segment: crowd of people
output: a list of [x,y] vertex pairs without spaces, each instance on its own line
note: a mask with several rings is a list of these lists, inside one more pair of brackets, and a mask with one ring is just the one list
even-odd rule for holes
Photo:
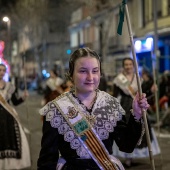
[[164,127],[169,126],[170,118],[170,71],[165,71],[162,75],[160,80],[159,91],[159,106],[161,114],[161,119],[155,124],[153,125],[156,127]]
[[[39,111],[43,121],[41,147],[37,164],[37,169],[40,170],[94,170],[104,169],[109,170],[123,170],[132,166],[134,158],[140,158],[149,157],[146,135],[144,125],[142,109],[148,112],[147,119],[153,155],[160,155],[160,148],[153,128],[150,121],[149,115],[155,111],[155,99],[154,95],[160,88],[159,99],[160,110],[165,110],[165,114],[161,118],[160,122],[156,123],[155,126],[162,126],[170,113],[169,107],[170,89],[170,73],[163,74],[162,78],[158,87],[154,83],[152,75],[146,70],[142,70],[141,79],[142,96],[139,95],[136,75],[134,69],[134,63],[132,58],[124,58],[122,61],[122,71],[113,78],[113,85],[111,94],[108,93],[107,80],[101,67],[101,60],[99,55],[92,49],[86,47],[75,50],[71,55],[69,62],[69,69],[64,80],[59,76],[56,69],[50,69],[50,76],[46,82],[41,103],[42,107]],[[0,64],[0,124],[1,128],[0,133],[0,169],[23,169],[31,166],[29,146],[26,135],[20,122],[17,113],[11,104],[18,105],[24,102],[29,95],[27,90],[24,91],[23,96],[18,96],[17,88],[10,82],[5,82],[3,79],[6,69],[5,65]],[[119,160],[121,158],[122,162]]]

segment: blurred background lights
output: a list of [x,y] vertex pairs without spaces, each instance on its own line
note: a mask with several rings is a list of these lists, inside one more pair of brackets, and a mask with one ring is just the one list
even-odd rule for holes
[[70,53],[71,55],[71,50],[69,48],[67,51],[68,56]]
[[42,73],[43,75],[47,73],[47,71],[46,70],[42,70]]
[[3,16],[3,21],[6,22],[10,21],[9,20],[9,18],[5,16],[4,18]]
[[47,78],[50,77],[50,73],[46,73],[46,76]]
[[145,45],[148,50],[151,50],[152,49],[153,39],[152,37],[148,37],[146,40]]
[[136,40],[138,41],[135,41],[135,47],[136,51],[141,51],[142,46],[142,42],[140,40]]

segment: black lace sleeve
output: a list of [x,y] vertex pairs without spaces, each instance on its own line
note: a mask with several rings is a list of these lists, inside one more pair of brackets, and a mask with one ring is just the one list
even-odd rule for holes
[[116,143],[119,148],[119,150],[125,152],[129,153],[133,152],[134,148],[136,147],[139,140],[141,136],[142,132],[142,123],[138,122],[136,122],[133,116],[134,115],[130,115],[130,117],[128,123],[126,123],[125,115],[121,121],[117,122],[117,126],[115,128],[114,138]]
[[36,169],[41,170],[56,170],[57,162],[59,157],[58,144],[58,131],[54,128],[52,128],[50,122],[44,119],[43,124],[43,135],[41,143],[41,148],[37,164],[38,168]]
[[120,88],[114,84],[113,87],[113,95],[114,97],[118,97],[118,96],[120,93]]
[[16,106],[22,103],[23,102],[25,101],[21,98],[23,97],[18,97],[18,93],[17,90],[15,90],[11,97],[11,100],[14,106],[15,105]]

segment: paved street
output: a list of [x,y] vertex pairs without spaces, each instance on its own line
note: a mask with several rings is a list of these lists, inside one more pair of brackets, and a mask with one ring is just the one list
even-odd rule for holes
[[[168,137],[161,137],[159,140],[160,145],[162,153],[160,154],[162,155],[154,156],[155,169],[158,170],[170,170],[170,137],[168,134]],[[144,159],[135,159],[133,163],[133,166],[130,168],[127,169],[132,170],[151,170],[150,159],[148,158]]]
[[[24,127],[25,127],[30,130],[30,134],[27,134],[28,140],[30,144],[32,167],[25,170],[36,170],[36,164],[40,148],[40,145],[42,133],[41,132],[42,124],[40,116],[37,111],[41,108],[41,102],[42,96],[36,94],[38,93],[34,92],[30,92],[30,95],[27,101],[19,106],[15,107],[19,114],[20,119]],[[170,135],[166,132],[162,133],[161,134],[159,140],[161,148],[162,154],[158,156],[154,157],[155,164],[156,170],[170,170]],[[135,159],[134,162],[134,166],[128,169],[133,170],[151,170],[150,162],[149,158],[145,159]]]
[[30,95],[27,101],[24,103],[14,108],[18,111],[19,116],[23,126],[29,129],[30,133],[27,133],[27,137],[30,144],[30,148],[32,164],[32,167],[25,170],[36,170],[36,164],[40,148],[41,139],[42,135],[41,128],[42,130],[42,122],[40,116],[38,112],[41,107],[41,102],[42,96],[36,94],[36,92],[30,92]]

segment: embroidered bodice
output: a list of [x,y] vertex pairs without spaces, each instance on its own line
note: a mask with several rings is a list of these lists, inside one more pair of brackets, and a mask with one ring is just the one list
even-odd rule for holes
[[[97,134],[101,140],[105,140],[109,138],[109,133],[114,132],[114,127],[116,127],[117,123],[118,120],[119,122],[122,118],[122,114],[124,115],[125,113],[116,98],[114,98],[108,94],[104,92],[100,91],[97,91],[97,99],[92,109],[92,112],[90,113],[81,105],[80,105],[78,100],[69,92],[68,94],[79,108],[85,115],[89,115],[90,114],[94,116],[96,120],[93,126]],[[56,100],[54,100],[48,104],[43,108],[42,108],[40,112],[42,115],[46,115],[46,121],[50,121],[52,127],[56,128],[58,129],[58,133],[64,135],[64,140],[71,143],[70,144],[70,145],[72,149],[76,149],[78,156],[83,157],[89,158],[90,156],[89,155],[81,144],[74,132],[69,126],[65,119],[62,116],[59,110],[57,109],[55,104]]]
[[[41,145],[42,146],[39,157],[38,162],[38,167],[45,169],[56,169],[57,162],[60,154],[68,162],[74,159],[90,159],[92,158],[89,152],[82,142],[83,138],[77,137],[74,127],[72,129],[66,120],[70,117],[74,118],[72,120],[77,119],[75,118],[77,108],[81,114],[86,115],[90,114],[69,91],[63,94],[47,104],[40,110],[40,114],[44,116],[43,129],[43,135]],[[140,122],[136,122],[132,114],[127,123],[125,113],[117,99],[104,92],[97,90],[97,98],[90,115],[95,116],[95,122],[91,124],[93,130],[97,137],[100,139],[103,146],[108,152],[109,154],[113,154],[113,142],[115,141],[120,150],[124,152],[132,152],[139,140],[141,136],[142,132],[142,125]],[[74,111],[73,103],[76,108]],[[73,101],[71,105],[71,100]],[[72,100],[67,99],[70,98]]]

